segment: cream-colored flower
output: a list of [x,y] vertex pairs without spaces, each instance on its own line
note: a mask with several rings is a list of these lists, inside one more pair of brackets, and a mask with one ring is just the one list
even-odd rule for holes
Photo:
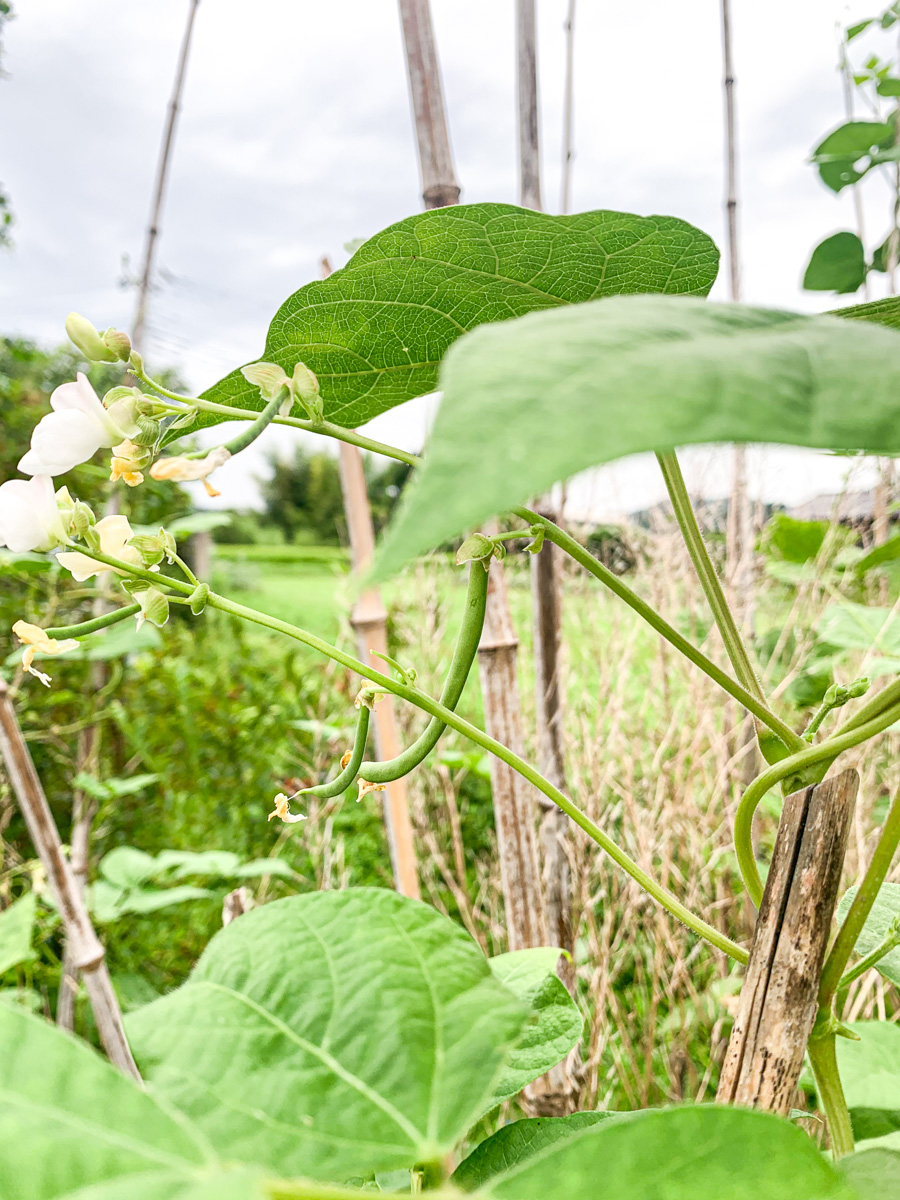
[[28,475],[59,475],[90,459],[100,447],[109,447],[138,432],[136,401],[133,396],[116,401],[106,409],[84,374],[79,372],[76,381],[63,384],[56,388],[49,399],[53,411],[39,421],[32,434],[30,449],[19,462],[19,470]]
[[165,480],[183,482],[201,480],[210,496],[215,497],[221,494],[207,482],[207,477],[231,458],[231,453],[224,445],[213,448],[204,458],[192,459],[182,456],[176,456],[157,460],[150,469],[150,474],[153,479],[159,481]]
[[58,655],[78,647],[79,643],[76,639],[57,640],[49,637],[45,631],[39,627],[20,620],[12,626],[12,631],[25,646],[22,660],[25,670],[36,677],[46,686],[50,686],[51,680],[49,676],[33,667],[34,656],[38,652],[49,655]]
[[139,467],[145,465],[150,456],[148,450],[127,439],[112,448],[110,481],[114,482],[121,479],[130,487],[139,486],[144,480],[144,476]]
[[[116,558],[130,565],[143,566],[142,557],[136,548],[127,545],[133,534],[127,518],[118,514],[102,518],[94,528],[100,540],[100,552],[110,557]],[[69,570],[77,581],[81,582],[111,568],[79,552],[66,552],[58,555],[57,559],[61,566]]]
[[301,814],[294,815],[289,812],[289,802],[290,798],[283,793],[278,793],[274,800],[274,808],[273,812],[269,814],[267,819],[270,821],[276,816],[285,823],[297,823],[307,819],[305,815]]

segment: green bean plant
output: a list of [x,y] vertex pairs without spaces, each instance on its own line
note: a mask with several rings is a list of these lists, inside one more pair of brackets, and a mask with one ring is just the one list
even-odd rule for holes
[[[900,28],[900,4],[893,2],[878,15],[840,29],[839,66],[844,88],[846,120],[830,132],[814,149],[811,158],[825,187],[837,194],[849,188],[854,198],[857,231],[842,230],[828,236],[814,248],[804,275],[804,289],[852,294],[865,285],[873,272],[887,274],[889,290],[893,295],[900,252],[900,140],[898,136],[898,104],[900,100],[900,54],[896,41]],[[877,246],[866,249],[862,186],[865,179],[880,178],[887,188],[890,211],[890,229]],[[855,112],[858,103],[865,113],[861,120]]]
[[[76,625],[15,623],[28,671],[50,684],[36,664],[119,622],[164,624],[173,605],[197,622],[214,609],[307,646],[361,677],[354,742],[329,782],[275,799],[269,820],[301,821],[304,793],[331,796],[358,781],[360,800],[422,764],[448,726],[516,770],[557,806],[659,905],[738,967],[749,951],[684,904],[527,760],[456,714],[482,629],[490,570],[510,539],[528,538],[532,554],[553,542],[752,715],[765,768],[745,791],[734,826],[735,854],[750,901],[758,905],[763,887],[751,837],[754,812],[771,788],[787,792],[820,781],[834,761],[900,721],[900,680],[870,694],[866,679],[833,686],[805,731],[782,719],[766,698],[698,528],[673,446],[703,442],[763,441],[882,454],[900,453],[900,301],[888,300],[819,316],[705,301],[718,269],[718,252],[710,237],[678,218],[598,211],[558,218],[498,203],[431,211],[398,222],[361,245],[344,268],[293,293],[272,320],[263,355],[196,396],[178,394],[153,377],[124,334],[70,315],[68,333],[87,359],[125,364],[138,386],[112,388],[101,401],[82,378],[57,390],[20,467],[30,477],[0,486],[0,535],[16,553],[58,551],[58,563],[80,581],[111,571],[124,591],[122,607]],[[900,1152],[889,1144],[855,1147],[900,1127],[900,1028],[888,1022],[842,1027],[837,1004],[854,978],[872,965],[900,984],[900,889],[884,885],[900,836],[898,798],[860,886],[841,902],[840,923],[825,962],[809,1057],[830,1140],[831,1162],[794,1123],[761,1112],[711,1105],[511,1122],[475,1145],[481,1118],[564,1058],[581,1037],[581,1016],[554,971],[560,951],[549,947],[486,958],[466,932],[427,906],[377,888],[311,893],[264,904],[217,933],[183,986],[129,1013],[125,1025],[147,1090],[118,1075],[90,1050],[20,1009],[0,1005],[0,1196],[39,1198],[357,1197],[367,1190],[530,1198],[860,1198],[900,1185]],[[388,658],[378,671],[309,631],[221,596],[191,571],[170,531],[134,534],[125,518],[96,516],[51,478],[106,446],[113,478],[204,481],[273,423],[336,438],[415,467],[415,477],[382,542],[372,577],[381,578],[464,533],[457,561],[468,577],[464,615],[440,699],[419,688],[414,667]],[[724,643],[729,669],[713,661],[563,529],[526,506],[528,499],[582,469],[642,450],[656,452],[678,523]],[[355,431],[382,411],[438,387],[443,397],[424,460]],[[365,761],[370,709],[389,693],[431,718],[421,738],[391,762]],[[169,451],[179,436],[238,419],[244,430],[205,450]],[[496,514],[513,519],[513,531],[490,536],[477,528]]]

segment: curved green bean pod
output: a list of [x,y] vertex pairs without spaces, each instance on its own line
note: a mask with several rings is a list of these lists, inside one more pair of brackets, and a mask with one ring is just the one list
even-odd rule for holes
[[303,795],[312,795],[325,798],[340,796],[356,779],[365,751],[369,729],[370,709],[363,703],[359,711],[353,745],[346,765],[332,781],[298,791],[293,798]]
[[842,752],[855,746],[882,732],[900,717],[900,707],[895,706],[863,724],[777,762],[753,780],[742,796],[735,818],[734,831],[734,844],[740,872],[745,886],[755,906],[759,908],[764,889],[753,851],[752,840],[752,822],[757,807],[768,790],[790,776],[797,774],[807,768],[833,759]]
[[[473,561],[470,565],[465,611],[453,656],[440,698],[440,703],[453,711],[458,703],[476,655],[484,621],[488,586],[488,572],[480,561]],[[401,754],[390,760],[363,763],[359,774],[364,782],[380,785],[399,779],[420,764],[437,743],[446,726],[439,718],[433,717],[420,737]]]

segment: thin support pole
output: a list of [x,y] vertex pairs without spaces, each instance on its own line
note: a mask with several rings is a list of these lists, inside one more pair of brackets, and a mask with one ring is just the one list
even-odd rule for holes
[[65,932],[66,944],[72,948],[72,965],[81,974],[90,1001],[101,1042],[111,1062],[133,1078],[140,1079],[124,1030],[121,1011],[107,970],[104,948],[94,929],[71,866],[64,853],[60,836],[29,752],[20,729],[7,684],[0,679],[0,753],[29,832],[53,890]]
[[131,337],[132,344],[136,350],[143,350],[147,306],[156,251],[166,187],[178,117],[180,110],[195,19],[200,0],[189,0],[189,10],[180,50],[157,167],[149,222],[146,231],[141,273],[138,288],[138,297]]

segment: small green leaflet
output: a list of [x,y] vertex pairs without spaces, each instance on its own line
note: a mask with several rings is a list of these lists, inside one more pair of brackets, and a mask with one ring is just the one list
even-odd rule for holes
[[778,442],[804,446],[900,453],[900,336],[874,323],[660,296],[617,297],[532,315],[474,330],[450,349],[441,372],[443,395],[423,465],[386,537],[376,566],[382,579],[411,559],[585,468],[636,452],[716,441]]
[[511,1051],[490,1098],[485,1104],[486,1112],[505,1099],[515,1095],[527,1084],[564,1059],[581,1037],[583,1030],[583,1018],[566,988],[556,974],[556,967],[562,952],[557,948],[539,947],[501,954],[488,960],[492,972],[515,996],[530,1007],[533,1013],[533,1023],[526,1027],[521,1039]]
[[[542,214],[505,204],[489,203],[457,206],[418,214],[392,225],[364,243],[342,270],[300,289],[284,303],[272,321],[261,359],[279,364],[289,372],[301,360],[318,375],[327,420],[348,427],[358,426],[396,405],[435,389],[440,361],[450,344],[474,326],[609,295],[642,292],[706,295],[717,275],[719,252],[707,234],[676,218],[598,211],[568,216]],[[258,391],[236,370],[203,394],[206,400],[258,411],[263,405]],[[223,418],[200,415],[192,430]]]

